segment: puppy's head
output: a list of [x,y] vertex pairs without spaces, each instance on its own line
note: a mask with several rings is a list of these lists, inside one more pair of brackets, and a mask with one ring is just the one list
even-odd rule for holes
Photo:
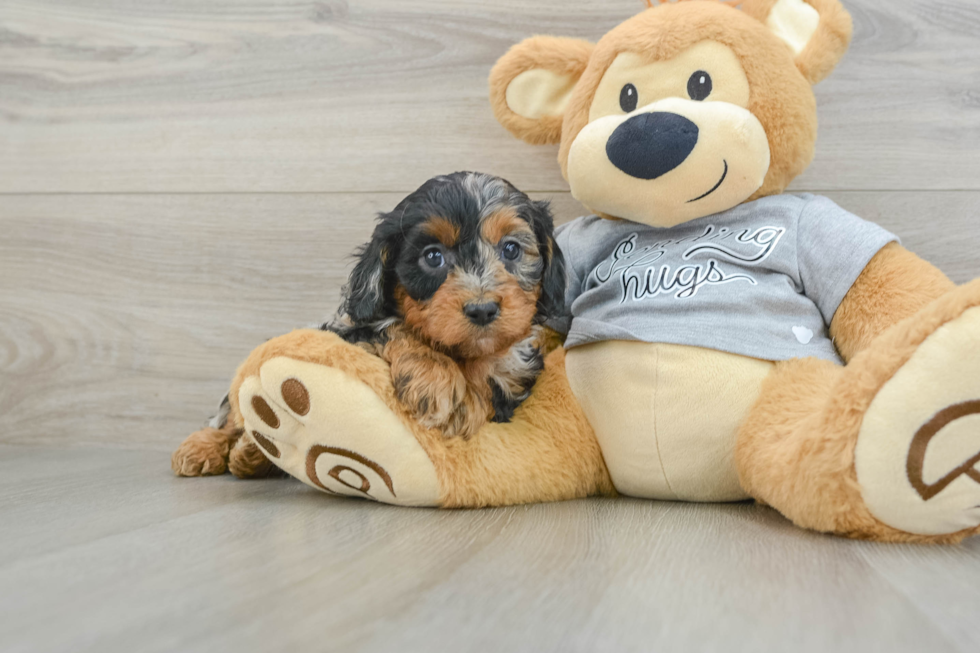
[[431,179],[401,202],[391,213],[381,215],[370,244],[364,247],[350,279],[344,309],[354,325],[378,324],[397,317],[430,342],[461,357],[480,357],[506,348],[527,335],[531,325],[564,311],[565,276],[563,259],[553,240],[553,221],[546,202],[535,202],[504,180],[480,173],[462,172]]

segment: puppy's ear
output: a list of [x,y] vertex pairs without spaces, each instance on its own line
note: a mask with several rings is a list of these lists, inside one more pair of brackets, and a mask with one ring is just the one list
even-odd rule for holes
[[576,83],[586,68],[594,46],[589,42],[568,38],[537,36],[518,43],[497,61],[490,73],[490,98],[494,113],[499,122],[515,136],[531,144],[554,144],[560,141],[564,113]]
[[852,35],[852,24],[851,17],[838,0],[746,0],[740,3],[744,12],[762,22],[779,38],[788,44],[794,51],[796,67],[811,84],[815,84],[823,79],[835,68],[847,49]]
[[385,317],[385,305],[389,299],[392,267],[397,255],[395,248],[398,242],[385,232],[385,215],[381,215],[370,242],[363,246],[356,254],[357,260],[346,287],[343,309],[354,325],[362,325],[378,321]]
[[564,258],[554,239],[553,232],[553,219],[547,201],[532,201],[531,224],[537,238],[544,265],[541,284],[541,292],[538,302],[537,317],[541,319],[559,317],[565,315],[566,274]]

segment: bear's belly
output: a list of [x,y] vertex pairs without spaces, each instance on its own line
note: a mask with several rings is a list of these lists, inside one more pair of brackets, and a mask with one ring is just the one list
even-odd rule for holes
[[694,501],[733,501],[749,498],[739,485],[733,454],[738,429],[760,392],[761,383],[774,366],[772,362],[690,346],[624,341],[606,341],[573,348],[567,352],[566,367],[570,386],[593,427],[615,487],[621,494],[647,498]]

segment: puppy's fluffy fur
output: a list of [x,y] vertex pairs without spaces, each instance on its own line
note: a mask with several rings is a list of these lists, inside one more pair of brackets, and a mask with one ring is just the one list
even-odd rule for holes
[[546,202],[534,202],[505,180],[481,173],[463,172],[431,179],[389,213],[381,215],[371,240],[360,252],[347,289],[340,322],[327,326],[346,339],[372,350],[390,363],[397,393],[424,426],[442,430],[447,435],[470,436],[488,420],[507,421],[528,394],[542,368],[543,321],[564,311],[565,276],[563,259],[553,240],[553,221]]
[[[399,203],[392,212],[380,215],[371,239],[359,252],[347,286],[338,319],[320,326],[384,358],[391,365],[392,379],[399,396],[424,426],[441,430],[445,435],[469,437],[489,420],[508,422],[518,406],[525,400],[542,368],[546,344],[544,320],[564,313],[565,272],[563,258],[553,239],[553,221],[547,203],[534,201],[503,179],[480,173],[460,172],[431,179]],[[273,470],[252,441],[235,430],[226,399],[208,428],[190,435],[172,457],[172,468],[179,475],[221,474],[228,468],[239,477],[263,476]]]

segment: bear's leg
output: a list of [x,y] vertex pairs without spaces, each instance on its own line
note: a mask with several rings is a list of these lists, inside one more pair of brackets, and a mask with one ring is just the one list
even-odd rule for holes
[[306,483],[330,493],[362,497],[402,505],[435,505],[445,507],[474,507],[567,499],[614,492],[593,432],[569,389],[564,370],[564,350],[551,353],[529,399],[519,408],[510,424],[488,424],[472,438],[446,437],[436,430],[422,428],[398,401],[386,362],[328,332],[303,329],[269,341],[255,350],[239,370],[231,389],[232,415],[239,415],[240,424],[274,463]]
[[893,541],[953,542],[980,531],[980,281],[955,289],[910,318],[886,330],[844,368],[813,359],[780,362],[764,384],[761,395],[740,430],[735,456],[741,483],[748,494],[774,507],[800,526],[851,537]]

